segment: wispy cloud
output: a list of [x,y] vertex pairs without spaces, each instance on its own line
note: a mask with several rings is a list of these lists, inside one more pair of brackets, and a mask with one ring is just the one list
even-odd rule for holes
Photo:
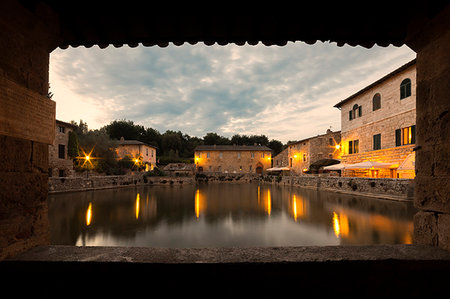
[[51,87],[57,104],[57,117],[67,121],[83,119],[93,128],[98,128],[115,119],[130,119],[147,127],[153,127],[163,132],[168,129],[177,130],[200,137],[209,132],[230,136],[236,133],[245,134],[265,134],[270,137],[284,142],[304,138],[322,133],[331,126],[333,130],[340,129],[340,113],[333,105],[415,57],[415,53],[405,47],[373,48],[369,50],[363,48],[337,47],[333,44],[319,43],[311,46],[301,43],[290,43],[284,47],[246,46],[224,46],[184,45],[179,47],[172,45],[166,48],[151,47],[92,49],[80,48],[54,51],[51,55],[50,72]]

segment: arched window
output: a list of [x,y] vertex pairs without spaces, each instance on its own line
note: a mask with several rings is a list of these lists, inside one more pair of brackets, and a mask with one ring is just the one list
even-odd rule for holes
[[376,93],[373,98],[372,103],[373,101],[373,111],[377,110],[381,108],[381,95],[378,93]]
[[355,104],[352,109],[352,110],[349,111],[349,120],[355,119],[357,116],[360,117],[362,116],[362,106],[360,106],[357,104]]
[[411,96],[411,80],[408,78],[402,81],[400,85],[400,99],[403,99],[408,97]]

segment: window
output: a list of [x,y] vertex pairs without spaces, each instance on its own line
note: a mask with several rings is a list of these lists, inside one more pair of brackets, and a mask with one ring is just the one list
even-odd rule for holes
[[252,172],[252,165],[250,165],[249,168],[249,172]]
[[148,156],[148,152],[149,154],[148,149],[148,148],[146,148],[146,156]]
[[373,135],[373,150],[377,150],[381,149],[381,134],[375,134],[377,135]]
[[265,156],[265,154],[263,152],[261,156],[263,159]]
[[241,153],[239,151],[237,154],[237,158],[240,159],[241,159]]
[[242,171],[242,166],[239,166],[239,171]]
[[65,145],[59,144],[58,147],[58,157],[61,159],[65,159]]
[[211,153],[207,152],[207,158],[210,158],[210,154]]
[[307,161],[306,160],[307,156],[306,158],[306,153],[303,153],[303,161]]
[[332,146],[334,145],[334,142],[333,138],[329,138],[329,145]]
[[373,104],[373,111],[377,110],[381,108],[381,95],[378,93],[376,93],[373,98],[372,100]]
[[59,177],[65,177],[65,171],[63,170],[59,170]]
[[219,154],[219,158],[222,159],[223,157],[223,153],[221,151]]
[[411,144],[415,144],[415,125],[412,126],[400,129],[395,130],[395,142],[396,146],[399,146]]
[[400,85],[400,99],[403,99],[408,97],[411,96],[411,80],[408,78],[402,81]]
[[65,133],[65,127],[59,126],[58,125],[58,129],[60,133]]
[[251,158],[254,158],[255,157],[255,153],[253,151],[251,154]]
[[359,151],[359,140],[353,140],[348,142],[348,153],[351,154],[358,153]]
[[360,106],[357,104],[356,103],[353,107],[353,109],[349,111],[349,120],[355,119],[357,116],[360,117],[362,116],[362,106]]

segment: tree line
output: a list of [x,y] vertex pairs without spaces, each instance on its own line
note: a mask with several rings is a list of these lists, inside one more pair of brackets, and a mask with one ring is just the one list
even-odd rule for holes
[[[71,138],[69,135],[69,156],[76,157],[88,153],[82,153],[79,151],[92,151],[92,157],[103,157],[97,163],[97,168],[111,169],[119,166],[115,165],[115,149],[119,141],[122,137],[126,140],[137,140],[156,147],[158,159],[160,160],[160,164],[179,161],[189,162],[194,156],[194,149],[199,145],[256,145],[263,145],[272,149],[272,154],[275,156],[283,150],[283,144],[280,140],[270,139],[264,135],[246,135],[236,134],[229,138],[225,137],[213,132],[208,133],[202,138],[191,136],[180,131],[167,130],[166,132],[162,133],[153,128],[147,128],[141,125],[137,125],[131,120],[115,120],[97,130],[89,130],[87,123],[80,120],[80,122],[71,121],[71,124],[76,126]],[[121,171],[111,171],[114,173]]]

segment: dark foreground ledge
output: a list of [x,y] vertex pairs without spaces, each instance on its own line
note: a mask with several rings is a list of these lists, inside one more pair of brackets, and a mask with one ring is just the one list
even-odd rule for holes
[[238,296],[245,295],[279,295],[290,294],[305,295],[310,292],[317,296],[328,295],[368,297],[391,296],[428,297],[440,294],[446,287],[450,271],[450,252],[433,247],[413,245],[379,245],[371,246],[280,247],[268,248],[223,248],[189,249],[55,246],[37,247],[13,258],[0,262],[0,270],[8,287],[20,282],[21,288],[14,289],[17,295],[24,293],[54,297],[94,295],[109,296],[124,295],[128,297],[134,295],[155,296],[161,292],[165,296],[222,297],[228,295]]

